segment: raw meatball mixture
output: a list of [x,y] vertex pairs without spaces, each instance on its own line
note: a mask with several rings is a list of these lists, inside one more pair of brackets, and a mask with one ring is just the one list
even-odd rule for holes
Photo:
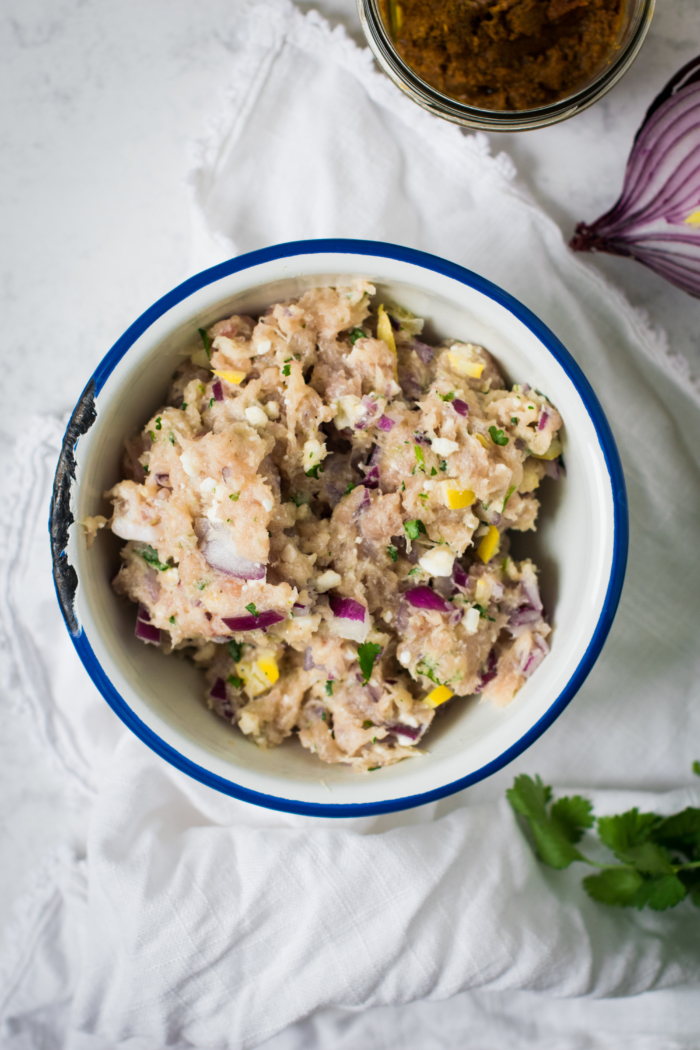
[[545,396],[522,384],[507,390],[493,358],[480,346],[452,339],[433,347],[420,340],[423,322],[396,305],[376,303],[374,286],[358,280],[350,287],[312,288],[297,300],[272,305],[260,319],[232,315],[200,333],[204,344],[174,374],[167,402],[127,446],[124,479],[107,494],[115,508],[109,527],[126,542],[114,589],[138,604],[136,636],[168,653],[180,649],[206,673],[206,703],[262,747],[274,747],[293,734],[322,760],[370,771],[413,755],[441,705],[478,693],[496,705],[507,705],[547,654],[549,629],[540,599],[535,565],[509,557],[508,530],[534,530],[539,506],[535,493],[544,475],[560,476],[559,414]]

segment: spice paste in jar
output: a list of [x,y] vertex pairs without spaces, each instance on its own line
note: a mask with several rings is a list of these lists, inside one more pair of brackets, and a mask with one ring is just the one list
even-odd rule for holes
[[546,105],[572,94],[596,73],[617,45],[624,0],[399,0],[380,0],[383,17],[399,54],[418,76],[442,93],[470,105],[493,110],[524,110]]

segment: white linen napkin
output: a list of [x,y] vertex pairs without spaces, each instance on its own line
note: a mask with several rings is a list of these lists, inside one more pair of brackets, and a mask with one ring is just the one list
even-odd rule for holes
[[536,862],[502,797],[516,772],[538,772],[551,784],[586,789],[601,814],[633,806],[665,812],[700,803],[700,786],[689,771],[700,750],[697,527],[700,516],[698,436],[700,397],[659,337],[595,271],[568,252],[559,231],[519,187],[507,157],[491,158],[484,137],[469,137],[417,109],[372,67],[371,58],[314,14],[304,17],[286,0],[255,3],[244,26],[228,102],[202,147],[192,182],[198,263],[291,238],[318,236],[372,237],[416,246],[472,267],[518,295],[556,331],[591,378],[615,431],[627,479],[633,527],[628,580],[606,650],[576,699],[541,740],[504,772],[450,800],[394,816],[347,821],[317,820],[258,809],[217,794],[170,768],[121,727],[83,673],[62,625],[50,582],[44,511],[61,428],[46,419],[29,428],[2,506],[6,520],[0,559],[0,603],[5,645],[16,657],[12,687],[91,814],[86,844],[52,857],[21,904],[0,969],[0,1038],[13,1050],[41,1046],[85,1050],[255,1047],[269,1039],[269,1050],[425,1049],[429,1047],[688,1050],[697,1043],[700,914],[688,903],[662,914],[604,908],[585,897],[577,868],[555,873]]

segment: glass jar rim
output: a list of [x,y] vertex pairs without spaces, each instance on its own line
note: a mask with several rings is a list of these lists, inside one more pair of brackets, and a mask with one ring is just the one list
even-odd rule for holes
[[614,86],[633,63],[645,39],[655,7],[655,0],[641,0],[638,11],[637,23],[627,42],[613,62],[597,77],[583,87],[562,99],[542,106],[520,110],[495,110],[483,109],[463,103],[441,92],[419,77],[400,56],[391,39],[380,12],[378,0],[357,0],[358,13],[367,42],[378,63],[396,85],[421,107],[442,118],[466,127],[490,131],[518,131],[548,126],[569,118],[594,104]]

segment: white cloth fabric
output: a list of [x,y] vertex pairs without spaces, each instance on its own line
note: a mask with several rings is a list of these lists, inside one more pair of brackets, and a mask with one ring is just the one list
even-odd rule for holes
[[491,158],[484,138],[470,137],[418,110],[372,67],[371,59],[313,14],[304,17],[285,0],[254,4],[243,32],[228,102],[201,149],[192,181],[198,265],[269,243],[311,236],[360,236],[404,243],[451,258],[497,281],[535,310],[565,342],[593,383],[616,433],[627,479],[633,528],[628,576],[619,613],[604,652],[576,699],[541,740],[508,769],[457,797],[396,816],[350,821],[315,820],[256,809],[212,792],[166,765],[121,727],[87,679],[65,633],[52,591],[45,527],[49,485],[62,428],[48,419],[29,426],[5,492],[0,597],[4,644],[15,660],[11,688],[66,774],[66,784],[91,814],[86,841],[51,857],[20,904],[0,966],[0,1039],[10,1049],[149,1050],[194,1047],[329,1050],[428,1050],[462,1045],[472,1050],[633,1050],[689,1050],[697,1045],[700,913],[687,903],[665,914],[604,908],[588,900],[580,885],[581,871],[552,872],[535,861],[502,796],[517,771],[537,772],[559,788],[585,789],[601,814],[635,805],[664,812],[700,803],[700,783],[689,770],[700,749],[698,606],[700,567],[695,544],[700,513],[700,396],[659,337],[597,273],[567,251],[559,230],[528,198],[505,157]]

